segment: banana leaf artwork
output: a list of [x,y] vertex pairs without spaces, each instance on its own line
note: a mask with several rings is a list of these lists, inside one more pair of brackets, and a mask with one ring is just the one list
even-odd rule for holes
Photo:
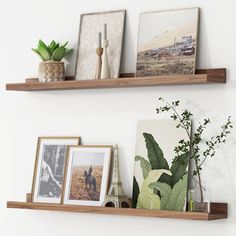
[[188,182],[188,172],[190,152],[188,148],[180,148],[183,140],[190,141],[190,140],[183,128],[177,128],[178,123],[172,120],[148,120],[146,121],[139,121],[137,131],[136,152],[133,185],[132,207],[134,208],[179,211],[185,211],[186,209],[187,188]]

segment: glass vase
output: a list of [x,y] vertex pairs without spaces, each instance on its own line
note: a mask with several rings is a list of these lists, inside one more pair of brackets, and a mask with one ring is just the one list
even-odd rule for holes
[[209,190],[207,195],[205,190],[203,190],[203,200],[202,202],[200,189],[199,187],[195,187],[188,190],[188,211],[197,212],[210,212],[210,204],[209,195]]

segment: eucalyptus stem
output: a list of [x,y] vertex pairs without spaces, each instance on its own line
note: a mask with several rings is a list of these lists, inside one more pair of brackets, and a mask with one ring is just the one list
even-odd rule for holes
[[195,164],[195,169],[193,170],[192,177],[197,176],[198,181],[194,180],[199,183],[201,203],[204,199],[203,192],[204,188],[202,184],[201,173],[202,167],[208,157],[215,157],[215,150],[220,143],[225,143],[227,135],[230,134],[233,127],[230,115],[225,124],[221,126],[221,130],[219,134],[211,137],[208,141],[205,142],[206,149],[201,152],[200,144],[202,143],[202,136],[207,127],[208,124],[211,123],[210,119],[204,119],[204,122],[197,127],[193,133],[191,127],[191,120],[193,116],[188,110],[185,110],[181,113],[178,112],[177,108],[180,102],[176,101],[170,103],[161,98],[158,100],[164,102],[165,106],[161,106],[156,109],[157,113],[167,112],[171,111],[174,113],[170,116],[174,121],[178,120],[177,128],[181,127],[186,131],[189,141],[181,140],[179,141],[179,145],[175,147],[174,151],[175,151],[176,155],[174,161],[181,156],[181,152],[183,153],[190,152],[190,157],[194,160]]
[[[203,190],[202,182],[201,177],[200,171],[197,172],[198,181],[200,192],[200,199],[202,203],[204,201]],[[195,164],[197,168],[198,165],[198,161],[199,160],[195,159]]]

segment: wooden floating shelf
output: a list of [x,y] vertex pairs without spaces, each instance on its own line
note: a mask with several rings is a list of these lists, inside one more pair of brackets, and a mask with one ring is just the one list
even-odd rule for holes
[[20,202],[15,202],[9,201],[7,203],[7,207],[10,208],[38,210],[60,211],[67,212],[93,213],[100,214],[118,215],[135,216],[149,217],[170,218],[181,219],[198,220],[202,220],[207,221],[212,220],[223,219],[227,218],[227,203],[211,203],[210,207],[211,211],[210,213],[198,212],[185,212],[169,211],[147,210],[143,209],[123,208],[117,208],[86,206],[76,206],[72,205],[52,204],[38,203]]
[[35,81],[24,83],[12,83],[6,84],[6,90],[21,91],[35,91],[58,90],[86,89],[103,88],[110,88],[133,87],[158,86],[171,85],[184,85],[203,84],[222,83],[226,83],[226,68],[221,68],[219,69],[212,69],[196,70],[196,74],[192,75],[164,76],[152,77],[143,77],[135,78],[133,74],[125,74],[121,75],[121,78],[115,79],[93,80],[73,80],[72,81],[73,77],[68,77],[66,81],[52,82],[45,83],[39,82],[33,82]]

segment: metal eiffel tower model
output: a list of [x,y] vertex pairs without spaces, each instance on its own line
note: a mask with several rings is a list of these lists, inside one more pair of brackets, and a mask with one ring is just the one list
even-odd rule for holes
[[103,206],[108,207],[119,207],[128,208],[131,206],[130,201],[127,195],[125,195],[121,181],[120,177],[119,164],[118,149],[118,145],[115,145],[114,150],[114,156],[112,174],[112,179],[110,187],[107,195],[103,204]]

